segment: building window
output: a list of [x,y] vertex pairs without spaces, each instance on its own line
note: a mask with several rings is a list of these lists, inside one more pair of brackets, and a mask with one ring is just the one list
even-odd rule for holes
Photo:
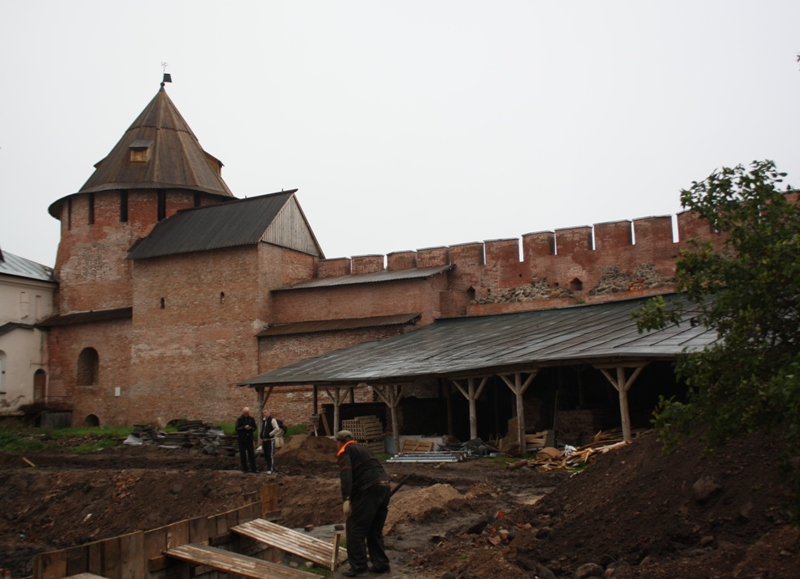
[[163,298],[160,298],[160,309],[165,309],[165,298],[161,297]]
[[120,193],[120,214],[119,221],[124,223],[128,221],[128,191],[123,189]]
[[78,361],[77,382],[78,386],[89,386],[98,384],[99,370],[99,357],[97,351],[93,348],[86,348],[80,353]]
[[166,191],[162,190],[157,190],[157,220],[160,221],[166,218]]
[[93,226],[95,219],[95,214],[94,210],[95,200],[94,193],[88,193],[88,224]]

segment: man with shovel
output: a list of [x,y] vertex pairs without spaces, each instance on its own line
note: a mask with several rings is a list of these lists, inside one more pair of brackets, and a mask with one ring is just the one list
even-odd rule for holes
[[[343,512],[346,518],[346,536],[348,559],[350,563],[350,568],[341,572],[343,576],[352,577],[364,575],[367,571],[380,574],[390,572],[390,563],[385,551],[382,530],[387,517],[390,494],[389,477],[381,464],[367,448],[355,442],[352,433],[343,429],[335,437],[338,448],[337,456],[340,472],[341,489],[343,501]],[[367,567],[367,551],[372,565]]]

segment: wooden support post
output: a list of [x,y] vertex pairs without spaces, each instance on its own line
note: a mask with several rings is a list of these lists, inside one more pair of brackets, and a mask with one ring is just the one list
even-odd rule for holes
[[383,401],[389,406],[392,423],[392,433],[394,442],[395,452],[399,454],[400,450],[398,414],[397,410],[402,397],[402,385],[398,384],[391,384],[383,386],[373,386],[374,390]]
[[481,379],[480,385],[476,388],[475,383],[475,378],[467,378],[466,390],[457,380],[450,380],[465,397],[469,403],[470,438],[472,440],[477,439],[477,421],[476,400],[481,394],[487,382],[488,376]]
[[341,390],[343,388],[339,386],[333,386],[333,393],[331,393],[330,389],[326,387],[324,389],[334,406],[333,436],[340,431],[340,407],[344,401]]
[[526,451],[525,432],[525,424],[523,395],[539,371],[534,369],[523,382],[521,373],[515,373],[513,384],[507,375],[499,375],[502,379],[509,387],[515,395],[516,405],[516,412],[518,420],[518,432],[517,434],[520,446],[520,455],[524,455]]
[[447,427],[449,436],[454,436],[454,423],[453,408],[452,391],[449,382],[444,381],[444,386],[446,395],[447,417]]
[[318,393],[318,389],[317,385],[313,385],[313,414],[317,415],[319,414]]
[[262,416],[261,415],[261,411],[263,411],[273,390],[274,386],[270,386],[265,390],[263,386],[261,387],[257,387],[258,399],[259,409],[258,413],[258,417]]
[[[626,379],[625,366],[612,366],[608,367],[600,366],[596,366],[618,392],[619,398],[623,437],[624,441],[632,441],[630,418],[628,403],[627,392],[636,380],[647,363],[636,365],[632,375]],[[611,368],[616,368],[616,376],[613,376],[610,371]]]

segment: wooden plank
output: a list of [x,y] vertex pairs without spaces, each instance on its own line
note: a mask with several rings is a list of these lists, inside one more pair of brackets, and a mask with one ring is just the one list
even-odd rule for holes
[[166,543],[167,549],[179,546],[184,544],[189,543],[189,539],[190,533],[188,520],[185,520],[166,526]]
[[209,538],[209,519],[206,515],[189,520],[189,543],[207,543]]
[[313,574],[254,558],[241,555],[208,546],[188,544],[166,551],[168,556],[196,565],[201,565],[227,573],[257,579],[313,579],[319,577]]
[[71,576],[88,572],[88,545],[82,545],[67,549],[67,567],[66,571],[69,576]]
[[325,413],[322,413],[321,415],[324,431],[326,436],[331,436],[331,430],[327,420],[327,417]]
[[[338,550],[334,543],[329,543],[305,534],[265,520],[254,520],[232,528],[232,531],[251,538],[271,547],[300,557],[318,564],[333,571],[338,564],[334,564],[334,553]],[[346,558],[342,552],[342,559],[337,562],[342,563]]]
[[261,494],[261,512],[262,518],[265,518],[266,513],[278,509],[278,488],[277,484],[270,484],[268,485],[263,485],[260,490]]
[[109,539],[102,541],[103,549],[103,557],[104,563],[103,576],[113,579],[122,579],[121,574],[121,562],[120,537],[114,537]]
[[100,575],[103,573],[104,565],[102,543],[98,541],[99,542],[94,542],[87,545],[88,549],[88,571],[93,574]]
[[34,561],[34,579],[61,579],[67,576],[67,554],[65,550],[47,552],[38,554]]
[[148,559],[147,562],[147,569],[149,573],[151,573],[162,570],[167,568],[169,559],[164,555],[160,555],[160,556]]
[[101,576],[92,573],[86,572],[80,572],[82,573],[73,574],[65,579],[108,579]]
[[228,532],[227,515],[225,513],[214,516],[214,522],[210,526],[210,532],[220,535]]
[[167,527],[161,527],[145,532],[144,535],[144,557],[147,559],[151,559],[162,555],[166,548],[166,541]]
[[120,567],[121,579],[144,579],[145,575],[144,538],[144,533],[140,531],[126,535],[120,536],[120,552],[121,558]]

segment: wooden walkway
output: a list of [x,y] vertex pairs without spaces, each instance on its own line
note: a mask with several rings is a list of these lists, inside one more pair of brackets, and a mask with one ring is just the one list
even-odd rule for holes
[[340,533],[336,533],[333,542],[329,543],[305,534],[262,519],[256,519],[231,528],[232,531],[288,553],[295,555],[329,569],[333,571],[342,563],[347,560],[345,552],[339,550]]
[[197,565],[201,565],[222,572],[254,579],[314,579],[320,576],[278,564],[220,549],[200,544],[186,544],[166,550],[166,556]]

